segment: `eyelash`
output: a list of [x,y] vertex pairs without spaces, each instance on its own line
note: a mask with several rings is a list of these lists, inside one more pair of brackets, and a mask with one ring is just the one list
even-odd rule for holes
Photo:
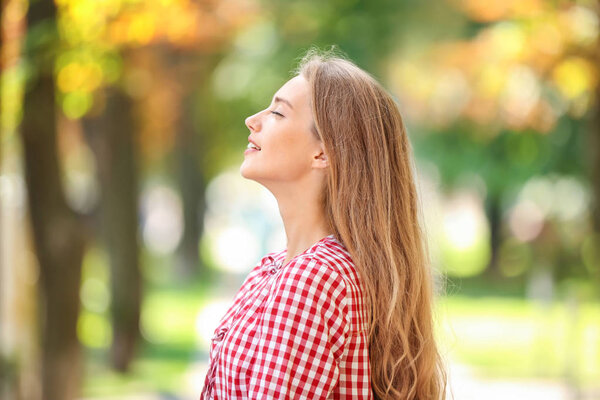
[[271,113],[277,115],[281,117],[285,117],[283,115],[278,112],[274,111],[271,111]]

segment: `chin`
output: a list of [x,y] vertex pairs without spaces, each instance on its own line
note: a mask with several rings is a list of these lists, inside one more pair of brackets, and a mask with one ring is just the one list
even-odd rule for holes
[[252,173],[248,171],[247,167],[243,164],[240,166],[239,171],[240,173],[243,178],[249,179],[253,179]]

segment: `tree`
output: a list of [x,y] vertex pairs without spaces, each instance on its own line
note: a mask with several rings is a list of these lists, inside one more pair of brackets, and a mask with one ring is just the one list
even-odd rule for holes
[[58,46],[58,37],[56,27],[56,10],[53,1],[37,1],[30,4],[27,14],[28,31],[25,55],[32,72],[25,92],[21,133],[24,155],[24,166],[28,195],[28,201],[33,231],[34,244],[39,265],[41,286],[40,301],[40,312],[42,349],[42,395],[45,400],[68,400],[77,397],[81,375],[81,353],[76,331],[79,308],[79,290],[81,274],[81,265],[86,239],[84,227],[79,217],[67,205],[62,187],[60,167],[57,152],[57,139],[55,96],[55,85],[53,74],[55,56]]
[[[109,254],[111,277],[111,311],[113,334],[111,349],[111,365],[118,370],[125,371],[131,362],[139,333],[142,281],[139,260],[137,204],[138,165],[149,161],[145,152],[148,147],[157,150],[159,159],[169,152],[170,131],[175,129],[181,164],[179,171],[184,208],[185,228],[181,247],[185,268],[182,275],[193,275],[198,268],[198,243],[202,226],[204,182],[200,177],[198,155],[202,149],[197,144],[192,105],[187,103],[194,92],[193,80],[197,78],[200,63],[189,62],[198,54],[216,52],[229,37],[236,25],[245,21],[244,10],[225,10],[222,5],[181,1],[169,3],[149,1],[141,3],[117,2],[114,8],[98,2],[65,2],[61,8],[61,22],[70,45],[64,52],[58,67],[63,108],[71,119],[81,118],[95,156],[100,184],[103,236]],[[154,113],[143,114],[145,100],[161,99],[154,83],[170,73],[176,74],[172,79],[177,87],[169,98],[173,102]],[[186,53],[176,61],[183,61],[184,67],[154,69],[152,64],[157,55],[171,57],[176,53]],[[166,123],[156,136],[148,135],[146,128],[164,116]],[[141,73],[153,74],[156,79],[135,86],[135,77]],[[185,111],[175,117],[177,107]]]
[[[466,16],[463,29],[465,38],[440,40],[411,53],[399,54],[397,60],[391,60],[390,69],[395,89],[407,114],[425,134],[415,139],[422,151],[433,158],[439,166],[443,181],[449,187],[466,171],[480,175],[487,186],[486,203],[491,233],[490,246],[492,253],[489,267],[492,271],[496,263],[502,228],[501,201],[509,191],[520,187],[531,177],[552,173],[582,177],[595,164],[581,157],[580,145],[586,139],[586,119],[592,114],[598,82],[598,62],[594,44],[597,39],[597,8],[568,0],[558,5],[551,3],[489,2],[476,0],[453,5]],[[589,180],[593,188],[599,186],[598,179]]]
[[[593,271],[598,288],[600,288],[600,267],[598,267],[600,263],[600,252],[597,250],[600,249],[600,83],[595,86],[595,97],[596,101],[594,106],[593,117],[589,126],[589,164],[590,178],[593,183],[593,227],[594,231],[593,246],[596,250],[594,262],[597,266]],[[594,65],[600,66],[600,36],[598,36],[594,48],[592,58]],[[596,18],[600,21],[600,6],[596,8]]]
[[112,339],[110,355],[110,363],[116,370],[123,371],[127,370],[134,356],[139,334],[139,324],[141,311],[142,281],[139,263],[138,216],[137,206],[138,200],[138,180],[135,135],[137,131],[133,118],[132,103],[130,96],[118,86],[104,88],[105,106],[100,115],[85,117],[84,124],[86,134],[97,161],[97,169],[100,185],[101,196],[102,232],[110,259],[111,293]]

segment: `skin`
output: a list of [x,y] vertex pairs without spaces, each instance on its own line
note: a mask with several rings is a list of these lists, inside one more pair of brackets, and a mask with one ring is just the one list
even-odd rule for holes
[[[275,94],[269,107],[247,118],[244,122],[251,132],[249,138],[260,147],[261,151],[245,154],[240,173],[244,178],[254,180],[268,189],[276,198],[284,225],[287,239],[285,265],[294,257],[307,249],[324,237],[332,233],[327,230],[323,211],[319,205],[318,199],[324,188],[328,165],[328,160],[321,142],[310,130],[312,115],[309,103],[309,85],[305,78],[299,75],[286,82]],[[284,102],[274,101],[277,96],[291,102],[291,107]]]

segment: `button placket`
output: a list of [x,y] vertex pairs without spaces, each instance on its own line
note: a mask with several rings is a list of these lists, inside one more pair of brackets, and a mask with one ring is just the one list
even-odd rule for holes
[[[230,330],[235,323],[238,315],[247,309],[246,307],[240,306],[238,310],[233,317],[230,318],[228,324],[225,326],[216,330],[210,342],[214,343],[212,354],[213,354],[212,361],[209,372],[207,376],[206,393],[207,399],[212,399],[213,395],[216,378],[216,370],[217,360],[219,359],[222,348],[224,336],[225,336],[228,330]],[[263,268],[262,275],[275,276],[282,267],[282,262],[276,262],[272,258],[270,264],[266,264]]]
[[217,361],[219,357],[224,337],[231,326],[227,325],[216,330],[214,334],[211,339],[211,341],[214,345],[212,352],[212,360],[209,371],[207,374],[206,393],[207,399],[213,399],[213,389],[216,378],[215,375]]

